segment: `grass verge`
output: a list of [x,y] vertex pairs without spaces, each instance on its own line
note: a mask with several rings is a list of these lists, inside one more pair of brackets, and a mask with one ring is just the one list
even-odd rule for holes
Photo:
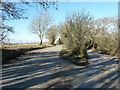
[[87,54],[87,53],[82,54],[80,55],[76,55],[72,54],[72,52],[71,51],[66,49],[62,49],[60,52],[60,57],[65,60],[67,60],[77,65],[82,66],[88,66],[89,65],[88,58],[89,58]]
[[2,49],[2,64],[7,64],[11,63],[12,60],[15,59],[20,56],[23,55],[28,51],[39,49],[42,49],[48,47],[52,47],[50,46],[44,46],[46,45],[38,47],[26,48],[22,49],[12,50]]

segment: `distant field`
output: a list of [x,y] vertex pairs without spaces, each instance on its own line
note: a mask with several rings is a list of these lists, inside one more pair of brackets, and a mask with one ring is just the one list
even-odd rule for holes
[[0,46],[1,46],[2,52],[2,64],[11,63],[11,60],[14,59],[15,59],[21,55],[25,54],[25,52],[37,49],[40,49],[51,46],[47,43],[42,43],[44,44],[40,46],[40,44],[38,43],[14,43],[16,44],[10,43],[4,43],[3,45],[3,42]]
[[[22,49],[27,48],[33,48],[34,47],[35,48],[40,47],[39,43],[2,43],[0,46],[0,48],[10,50]],[[47,45],[46,41],[44,44],[43,42],[43,45]]]

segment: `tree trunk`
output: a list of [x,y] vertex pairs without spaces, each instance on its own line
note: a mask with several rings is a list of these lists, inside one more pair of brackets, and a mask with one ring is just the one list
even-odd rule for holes
[[42,45],[42,39],[40,42],[40,45]]

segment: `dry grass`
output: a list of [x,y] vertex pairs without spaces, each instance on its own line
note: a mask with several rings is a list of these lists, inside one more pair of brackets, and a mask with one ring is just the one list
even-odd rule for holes
[[[14,50],[28,48],[32,48],[32,47],[36,48],[40,46],[40,44],[38,43],[3,43],[0,45],[1,47],[0,48],[10,50]],[[47,43],[43,43],[43,46],[47,45]]]
[[1,46],[2,50],[2,64],[11,63],[11,60],[15,59],[21,55],[25,54],[28,50],[29,51],[37,49],[41,49],[46,47],[50,47],[51,45],[46,44],[48,43],[42,43],[44,44],[40,46],[39,43],[24,43],[18,44],[6,43],[1,45],[2,47]]

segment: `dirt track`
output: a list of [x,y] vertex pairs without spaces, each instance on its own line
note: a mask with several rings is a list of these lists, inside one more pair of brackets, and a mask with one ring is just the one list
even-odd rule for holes
[[61,48],[59,45],[58,46],[42,49],[31,51],[22,56],[17,59],[20,59],[16,62],[15,63],[4,66],[3,65],[2,78],[2,84],[0,87],[9,88],[25,88],[23,89],[32,88],[46,88],[52,85],[57,82],[64,84],[69,84],[73,87],[71,88],[113,88],[117,87],[118,83],[118,74],[117,69],[118,71],[118,65],[116,61],[117,59],[114,57],[113,57],[106,55],[97,54],[93,52],[90,49],[88,52],[90,65],[87,68],[82,66],[78,66],[61,59],[60,57],[59,59],[59,52]]

